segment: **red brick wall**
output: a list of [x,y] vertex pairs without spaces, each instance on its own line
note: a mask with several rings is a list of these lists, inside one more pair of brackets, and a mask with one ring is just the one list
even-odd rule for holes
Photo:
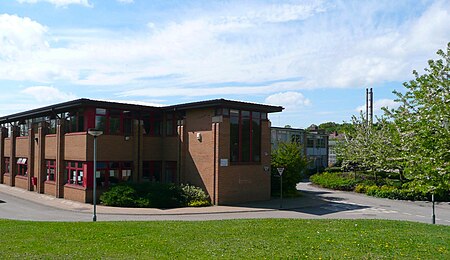
[[[200,110],[195,110],[187,111],[184,129],[185,134],[185,146],[187,150],[185,154],[186,158],[185,157],[184,173],[182,173],[182,179],[189,183],[200,187],[206,190],[210,196],[213,194],[214,152],[214,137],[212,131],[212,117],[214,114],[214,110],[198,109]],[[201,142],[197,138],[197,134],[201,134]]]
[[28,186],[28,178],[23,176],[15,176],[15,187],[16,187],[27,190]]
[[28,137],[17,137],[16,140],[16,157],[23,157],[27,158],[28,156]]
[[4,143],[4,153],[5,157],[10,157],[11,145],[11,139],[9,138],[5,138]]
[[[265,200],[270,199],[270,171],[264,171],[264,166],[270,166],[270,125],[268,121],[262,122],[261,129],[261,138],[262,142],[261,151],[261,163],[256,163],[248,165],[236,165],[229,162],[229,166],[223,167],[219,166],[219,172],[218,177],[219,181],[218,186],[218,200],[219,204],[230,204],[239,202]],[[230,127],[228,118],[223,118],[223,122],[220,124],[219,159],[229,159],[230,155],[229,134]]]
[[57,149],[56,144],[56,135],[46,135],[45,138],[45,158],[48,159],[55,160],[56,158],[56,153]]

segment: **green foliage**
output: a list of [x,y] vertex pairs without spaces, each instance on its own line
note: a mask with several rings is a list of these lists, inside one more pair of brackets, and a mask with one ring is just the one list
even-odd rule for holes
[[429,191],[434,189],[439,193],[444,193],[450,189],[450,149],[450,126],[449,122],[450,114],[450,82],[449,78],[450,72],[450,41],[447,46],[446,52],[440,50],[436,53],[442,58],[435,61],[431,59],[428,63],[429,67],[425,69],[425,74],[421,75],[415,71],[413,72],[415,79],[404,83],[406,90],[404,94],[396,91],[394,92],[400,105],[397,109],[385,110],[386,115],[393,121],[393,125],[401,142],[402,147],[400,155],[404,163],[405,176],[414,181],[418,187],[425,186]]
[[[335,173],[325,172],[325,173],[313,175],[310,179],[313,183],[325,188],[348,191],[352,191],[365,194],[376,197],[403,200],[426,201],[431,201],[431,192],[423,186],[421,187],[416,187],[416,182],[411,182],[402,184],[399,180],[387,178],[382,179],[378,179],[377,183],[373,180],[372,176],[363,174],[360,175],[355,178],[355,174],[345,173]],[[435,193],[435,201],[450,201],[450,195],[448,193]]]
[[254,219],[248,220],[193,221],[130,221],[108,222],[39,222],[0,220],[1,241],[0,259],[432,259],[450,259],[450,226],[425,224],[403,221],[371,220],[291,219]]
[[209,197],[205,192],[204,190],[198,187],[192,185],[184,184],[186,185],[181,185],[182,193],[182,197],[184,204],[188,206],[195,207],[210,206],[210,202]]
[[170,208],[186,206],[208,206],[210,205],[207,194],[200,188],[190,185],[185,185],[179,186],[174,184],[152,183],[142,183],[138,184],[132,183],[124,183],[112,187],[101,195],[100,199],[101,203],[108,206],[129,207],[141,207],[164,208]]
[[338,124],[340,123],[331,122],[327,122],[319,125],[319,129],[324,129],[326,133],[330,134],[331,133],[335,132],[340,133],[349,132],[349,130],[353,128],[352,124],[346,123]]
[[450,41],[445,52],[440,49],[437,53],[441,58],[435,61],[431,59],[428,63],[429,67],[425,69],[425,74],[421,75],[417,72],[413,72],[415,79],[404,83],[405,91],[400,92],[394,91],[399,107],[391,110],[384,108],[385,115],[381,118],[377,118],[377,122],[371,125],[362,113],[359,118],[353,116],[352,121],[353,128],[345,133],[345,139],[336,146],[338,158],[342,160],[343,168],[349,170],[361,170],[372,172],[377,179],[377,172],[383,171],[397,173],[400,182],[386,184],[400,189],[401,183],[408,182],[411,188],[420,193],[430,194],[432,191],[441,198],[449,197],[450,183],[450,125],[450,75]]
[[310,179],[313,183],[325,188],[340,190],[347,191],[353,191],[355,187],[358,182],[357,180],[342,176],[342,175],[334,173],[326,172],[322,172],[324,173],[316,174],[311,176]]
[[290,142],[286,143],[280,143],[277,149],[272,152],[272,160],[271,164],[272,174],[272,195],[279,193],[280,181],[279,174],[277,170],[278,167],[284,167],[285,169],[282,176],[283,182],[283,194],[291,194],[296,193],[296,187],[297,183],[301,181],[305,170],[307,165],[307,159],[303,154],[302,149],[300,145],[294,142]]

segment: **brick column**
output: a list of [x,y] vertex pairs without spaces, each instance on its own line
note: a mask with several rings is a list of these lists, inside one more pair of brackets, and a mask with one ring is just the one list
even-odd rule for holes
[[8,132],[7,128],[3,127],[0,130],[0,183],[3,183],[4,181],[3,177],[6,170],[5,160],[4,151],[4,141],[8,134]]
[[57,150],[56,157],[56,174],[55,179],[56,183],[55,188],[56,186],[56,197],[59,198],[63,198],[64,196],[64,189],[65,181],[67,177],[65,175],[65,164],[64,155],[65,139],[64,137],[65,133],[64,128],[64,124],[63,120],[59,119],[58,120],[56,128],[56,152]]
[[143,124],[141,120],[134,120],[133,131],[133,135],[132,139],[134,143],[133,148],[133,170],[131,178],[132,178],[132,182],[141,182],[143,178],[142,177],[143,169],[142,171],[143,163],[143,155],[144,145]]
[[35,173],[35,177],[37,177],[37,186],[36,191],[39,193],[44,193],[45,191],[44,187],[45,187],[46,176],[45,155],[45,136],[47,128],[47,127],[40,126],[38,129],[38,132],[36,136],[37,140],[35,144],[36,146],[36,150],[35,154],[37,155],[35,159],[36,170]]
[[185,168],[184,170],[185,164],[186,150],[185,141],[185,137],[187,136],[184,130],[185,129],[184,124],[185,120],[178,120],[177,127],[178,138],[177,161],[177,180],[176,180],[178,184],[186,182],[185,181],[185,179],[183,175]]
[[15,186],[15,176],[17,171],[16,152],[16,137],[20,136],[19,135],[19,127],[17,126],[12,126],[11,129],[11,137],[10,156],[10,180],[9,185],[11,186]]
[[27,169],[28,173],[27,178],[27,190],[29,191],[33,191],[34,189],[32,179],[35,175],[34,174],[34,157],[35,139],[33,127],[28,130],[28,153],[27,158],[28,156],[27,163]]

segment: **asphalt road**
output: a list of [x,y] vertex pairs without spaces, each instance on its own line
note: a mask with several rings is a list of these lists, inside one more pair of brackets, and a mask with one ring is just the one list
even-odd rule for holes
[[[98,221],[179,220],[195,221],[202,220],[212,220],[258,218],[291,218],[314,219],[381,219],[404,220],[427,223],[431,223],[432,210],[431,203],[425,202],[398,201],[371,197],[360,194],[323,189],[312,186],[308,183],[300,183],[297,188],[305,194],[301,198],[284,200],[282,209],[279,208],[280,201],[276,199],[266,202],[243,204],[238,207],[230,207],[222,206],[216,207],[215,211],[204,211],[200,209],[195,212],[181,209],[171,213],[163,214],[144,214],[132,209],[124,209],[119,213],[98,213]],[[0,192],[0,218],[7,219],[42,221],[92,221],[91,205],[85,204],[82,208],[78,206],[71,209],[54,207],[54,206],[25,199]],[[450,203],[437,203],[435,207],[436,219],[436,224],[450,225]],[[28,196],[37,196],[37,193]]]

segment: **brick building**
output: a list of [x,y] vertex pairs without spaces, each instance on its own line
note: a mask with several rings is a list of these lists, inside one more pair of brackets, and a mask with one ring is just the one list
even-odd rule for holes
[[270,124],[266,114],[282,111],[282,107],[257,104],[220,99],[162,107],[155,107],[82,99],[71,101],[2,117],[0,119],[0,183],[61,198],[89,203],[92,202],[93,174],[93,137],[86,132],[89,128],[97,128],[105,133],[98,138],[97,149],[97,184],[99,193],[120,182],[164,182],[189,183],[203,188],[209,194],[213,204],[225,204],[270,199]]

